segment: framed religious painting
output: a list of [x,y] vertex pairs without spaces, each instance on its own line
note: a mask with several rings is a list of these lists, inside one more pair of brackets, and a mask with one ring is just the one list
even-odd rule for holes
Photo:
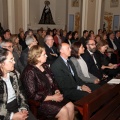
[[110,7],[118,7],[119,5],[119,0],[110,0]]
[[79,0],[71,0],[71,6],[74,7],[79,7]]

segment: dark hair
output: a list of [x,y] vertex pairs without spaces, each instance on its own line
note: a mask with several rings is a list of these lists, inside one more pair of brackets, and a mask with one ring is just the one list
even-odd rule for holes
[[75,31],[73,32],[72,33],[72,39],[76,39],[74,38],[76,33],[77,33],[79,32]]
[[3,34],[7,34],[5,33],[10,32],[10,30],[8,29],[6,29]]
[[81,57],[78,55],[78,53],[79,49],[82,44],[80,41],[76,41],[78,42],[74,42],[71,47],[71,56],[77,58]]
[[70,34],[72,37],[72,33],[73,32],[69,31],[66,36],[67,41],[69,37]]
[[[3,63],[6,59],[7,54],[8,56],[8,50],[4,48],[0,48],[0,64]],[[1,68],[0,69],[0,79],[3,75],[3,71],[2,73]]]
[[108,33],[109,38],[111,34],[115,34],[113,32],[109,32],[111,33]]
[[98,29],[98,32],[102,31],[102,29]]
[[51,30],[47,30],[46,35],[50,35],[51,31],[53,34],[53,31]]
[[115,36],[119,31],[120,33],[120,30],[116,30],[115,32]]
[[89,31],[85,30],[83,31],[83,35],[87,32]]
[[94,31],[92,29],[91,31],[90,29],[89,34],[93,34],[92,33],[94,34]]

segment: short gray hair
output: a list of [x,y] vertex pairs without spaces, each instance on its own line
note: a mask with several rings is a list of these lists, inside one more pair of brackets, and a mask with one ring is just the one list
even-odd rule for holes
[[2,43],[0,45],[1,49],[2,48],[7,45],[5,44],[7,43],[12,43],[12,41],[10,40],[6,40],[2,41]]
[[34,40],[35,39],[31,36],[27,36],[29,37],[26,37],[25,41],[27,46],[29,46]]
[[46,35],[44,39],[45,44],[46,42],[47,41],[49,37],[53,37],[50,35]]
[[1,49],[2,48],[4,47],[6,42],[4,41],[2,41],[0,45]]

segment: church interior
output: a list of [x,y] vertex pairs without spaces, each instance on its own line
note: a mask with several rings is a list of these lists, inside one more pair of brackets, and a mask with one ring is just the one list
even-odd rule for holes
[[60,0],[62,1],[56,0],[49,0],[50,4],[49,6],[52,14],[53,19],[55,23],[56,24],[39,24],[39,22],[41,18],[44,7],[45,7],[44,0],[34,0],[36,1],[30,0],[0,0],[0,16],[1,14],[0,20],[1,24],[5,30],[6,29],[8,28],[11,30],[12,34],[14,34],[18,33],[19,29],[19,28],[23,28],[25,31],[30,28],[31,29],[36,30],[39,28],[43,27],[44,29],[51,28],[51,29],[56,28],[65,30],[70,31],[78,31],[81,36],[84,29],[85,30],[93,30],[96,34],[98,29],[103,29],[104,26],[108,31],[113,30],[119,30],[120,28],[120,12],[119,14],[120,6],[120,1],[118,0],[68,0]]
[[120,0],[0,0],[0,120],[73,120],[120,120]]

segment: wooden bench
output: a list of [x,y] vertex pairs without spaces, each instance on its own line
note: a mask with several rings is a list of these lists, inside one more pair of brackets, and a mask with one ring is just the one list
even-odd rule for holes
[[83,120],[118,120],[118,119],[120,120],[120,84],[116,85],[104,84],[106,85],[104,85],[100,88],[96,90],[92,93],[87,95],[87,96],[84,97],[80,100],[74,103],[76,108],[77,108],[82,115],[83,116]]
[[39,105],[40,107],[40,102],[30,99],[29,98],[28,103],[29,107],[34,116],[39,120],[44,120],[40,115],[39,117],[38,111]]

